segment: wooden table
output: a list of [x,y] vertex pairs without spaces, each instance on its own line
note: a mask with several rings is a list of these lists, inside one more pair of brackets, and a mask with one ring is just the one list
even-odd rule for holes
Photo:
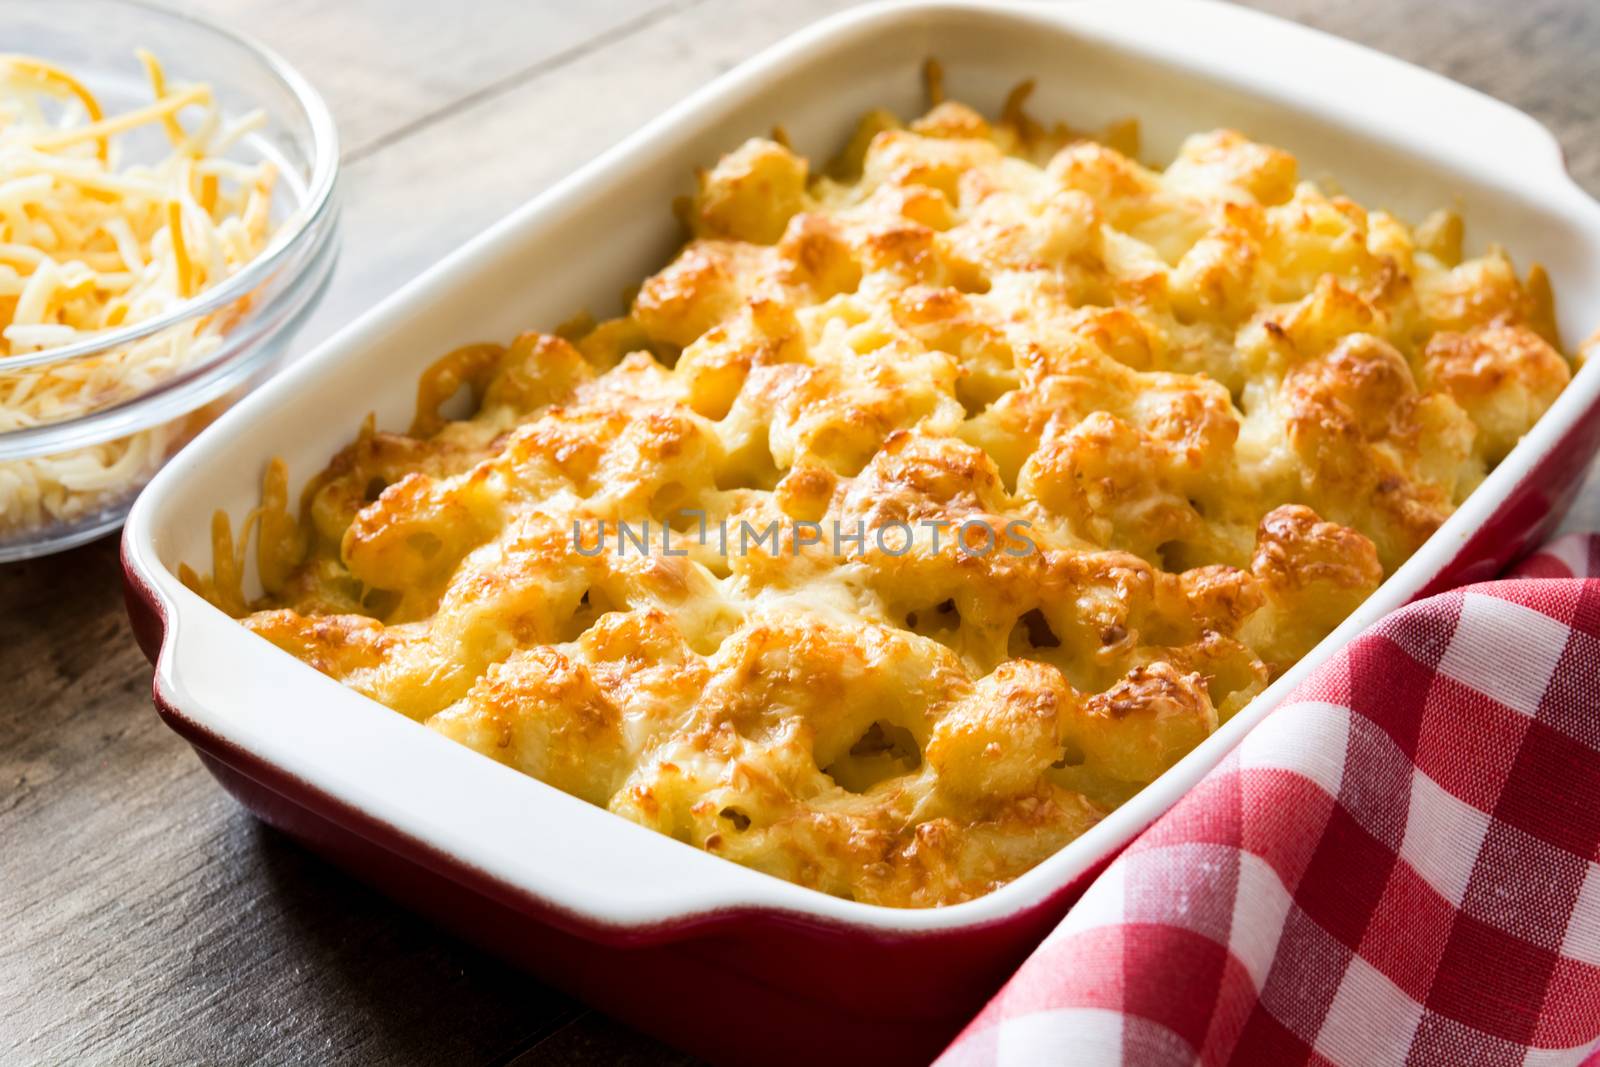
[[[160,723],[149,704],[149,668],[131,640],[122,611],[115,539],[50,559],[0,569],[0,676],[11,680],[0,729],[0,1062],[602,1064],[689,1060],[439,932],[246,816],[213,783],[186,746]],[[273,44],[324,91],[344,138],[344,252],[331,292],[301,341],[307,348],[446,251],[734,63],[844,4],[841,0],[618,0],[557,6],[508,0],[354,0],[203,0],[200,8]],[[1560,134],[1575,175],[1600,194],[1600,7],[1591,0],[1354,0],[1254,0],[1260,6],[1376,46],[1475,86],[1533,113]],[[1594,477],[1569,526],[1600,528],[1600,477]]]

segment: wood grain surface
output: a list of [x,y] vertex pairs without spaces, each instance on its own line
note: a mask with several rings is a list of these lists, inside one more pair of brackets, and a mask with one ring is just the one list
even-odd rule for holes
[[[215,786],[186,746],[160,723],[149,702],[149,668],[131,640],[122,610],[115,538],[50,559],[0,568],[0,677],[7,679],[0,729],[0,1063],[669,1064],[691,1061],[437,931],[250,819]],[[467,237],[739,60],[845,4],[838,0],[615,0],[583,4],[410,0],[202,0],[197,9],[270,42],[323,89],[344,136],[344,252],[329,296],[299,342],[306,349]],[[1430,67],[1534,113],[1561,136],[1574,175],[1600,194],[1600,7],[1591,0],[1346,0],[1255,0],[1255,4]],[[1600,528],[1600,480],[1593,476],[1568,528]]]

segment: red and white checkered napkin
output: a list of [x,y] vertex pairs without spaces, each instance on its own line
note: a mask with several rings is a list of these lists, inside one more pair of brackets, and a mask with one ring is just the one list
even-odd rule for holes
[[1244,1062],[1254,1064],[1569,1064],[1585,1060],[1600,1034],[1600,576],[1599,535],[1558,540],[1502,580],[1437,596],[1392,613],[1306,681],[1192,792],[1126,850],[940,1059],[940,1067]]

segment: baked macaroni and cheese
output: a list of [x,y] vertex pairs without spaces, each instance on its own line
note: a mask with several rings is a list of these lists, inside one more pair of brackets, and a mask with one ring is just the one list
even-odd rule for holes
[[[275,462],[240,541],[219,513],[213,574],[184,579],[261,636],[350,687],[500,762],[682,842],[833,895],[902,908],[952,904],[989,892],[1052,854],[1187,753],[1323,637],[1429,536],[1551,403],[1569,379],[1542,270],[1521,279],[1500,250],[1463,260],[1459,219],[1440,213],[1415,228],[1302,180],[1292,155],[1225,129],[1193,135],[1165,170],[1136,163],[1136,129],[1127,123],[1092,136],[1029,119],[1016,93],[996,122],[949,100],[908,124],[874,111],[832,165],[818,172],[776,135],[748,141],[699,177],[682,252],[640,287],[624,317],[457,349],[422,377],[416,421],[402,434],[366,426],[289,508],[287,470]],[[253,532],[263,595],[243,595],[244,542]],[[440,413],[464,389],[476,408],[464,419]]]

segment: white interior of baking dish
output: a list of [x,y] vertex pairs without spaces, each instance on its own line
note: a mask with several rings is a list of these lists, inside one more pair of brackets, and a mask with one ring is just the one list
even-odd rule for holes
[[992,920],[1038,900],[1123,843],[1191,786],[1295,683],[1353,633],[1419,590],[1600,390],[1600,367],[1587,367],[1541,424],[1432,541],[1320,648],[1164,777],[1083,837],[1014,883],[976,901],[935,911],[896,911],[827,897],[678,844],[492,762],[348,690],[255,637],[179,585],[178,562],[209,562],[208,518],[219,505],[238,519],[257,501],[259,472],[273,455],[287,459],[296,486],[325,464],[371,409],[383,427],[405,427],[412,413],[417,375],[444,351],[463,342],[504,339],[529,326],[551,328],[581,307],[607,314],[621,291],[667,261],[678,235],[668,204],[690,188],[692,169],[781,121],[801,152],[824,159],[841,145],[861,111],[883,104],[908,117],[923,108],[919,66],[930,55],[943,61],[949,93],[992,113],[1019,78],[1037,78],[1034,113],[1086,127],[1132,115],[1143,123],[1146,162],[1166,162],[1186,133],[1227,124],[1294,151],[1306,176],[1336,175],[1343,191],[1415,221],[1436,206],[1458,206],[1467,217],[1469,245],[1506,244],[1522,269],[1537,258],[1551,271],[1568,341],[1600,326],[1600,208],[1566,178],[1554,139],[1522,113],[1429,73],[1293,24],[1204,0],[1143,0],[1048,7],[917,4],[870,7],[820,24],[730,73],[438,265],[226,415],[162,473],[141,498],[127,526],[128,557],[165,603],[169,630],[156,681],[165,699],[202,726],[418,839],[587,920],[632,926],[755,904],[887,930],[933,930]]

